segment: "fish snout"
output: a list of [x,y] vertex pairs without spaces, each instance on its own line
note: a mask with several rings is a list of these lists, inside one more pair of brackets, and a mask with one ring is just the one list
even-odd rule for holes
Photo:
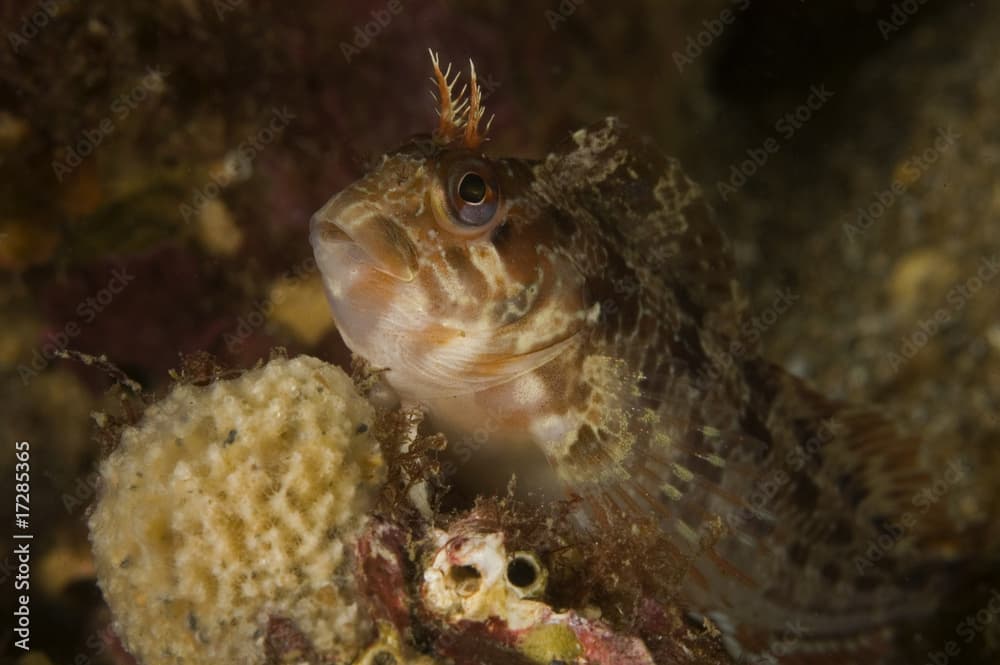
[[346,190],[334,197],[312,216],[310,227],[310,240],[314,248],[326,247],[331,248],[338,245],[352,245],[361,250],[362,260],[377,269],[407,283],[414,279],[418,267],[416,249],[404,229],[373,203],[358,199],[351,190]]

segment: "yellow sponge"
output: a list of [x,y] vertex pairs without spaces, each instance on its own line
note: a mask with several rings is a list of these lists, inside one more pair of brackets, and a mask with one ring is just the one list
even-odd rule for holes
[[384,476],[384,464],[370,431],[374,412],[341,370],[313,358],[276,359],[239,377],[204,387],[180,385],[146,412],[139,424],[124,431],[119,446],[101,466],[103,489],[89,521],[101,588],[115,616],[116,629],[132,653],[145,665],[204,663],[263,663],[266,628],[272,616],[290,620],[320,653],[341,662],[353,660],[376,633],[354,597],[352,548]]

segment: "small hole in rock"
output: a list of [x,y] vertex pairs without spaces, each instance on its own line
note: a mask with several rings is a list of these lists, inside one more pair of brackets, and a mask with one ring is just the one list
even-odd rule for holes
[[531,586],[538,579],[538,571],[535,563],[527,557],[521,556],[517,556],[510,561],[507,568],[507,578],[512,585],[522,588]]
[[458,592],[473,593],[479,588],[481,575],[474,566],[454,566],[450,572],[450,576]]
[[381,651],[374,655],[373,662],[374,665],[397,665],[397,661],[395,657],[392,653],[385,651]]

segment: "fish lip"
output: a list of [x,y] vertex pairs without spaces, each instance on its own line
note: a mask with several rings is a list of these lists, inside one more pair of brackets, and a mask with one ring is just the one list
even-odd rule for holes
[[377,270],[405,282],[411,282],[415,277],[415,270],[402,259],[395,261],[385,255],[385,247],[380,247],[383,251],[379,252],[371,241],[350,232],[339,220],[341,211],[350,205],[350,201],[343,203],[341,195],[337,195],[312,216],[310,223],[310,241],[314,247],[320,244],[335,246],[344,245],[356,247],[364,257],[364,261]]
[[358,245],[359,243],[352,239],[348,233],[340,227],[335,224],[321,221],[320,223],[325,225],[320,231],[315,230],[317,225],[313,224],[313,235],[321,234],[323,241],[336,244],[347,243]]

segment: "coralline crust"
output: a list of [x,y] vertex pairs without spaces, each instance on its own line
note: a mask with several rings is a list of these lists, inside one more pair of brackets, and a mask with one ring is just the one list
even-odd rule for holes
[[310,357],[274,360],[235,379],[204,386],[177,385],[168,396],[148,409],[138,424],[123,431],[119,446],[101,466],[103,488],[89,521],[100,585],[115,617],[115,627],[131,651],[144,665],[192,663],[263,663],[268,620],[277,617],[291,621],[322,657],[351,662],[374,636],[372,624],[355,599],[352,548],[384,479],[384,464],[371,431],[374,411],[341,370]]

